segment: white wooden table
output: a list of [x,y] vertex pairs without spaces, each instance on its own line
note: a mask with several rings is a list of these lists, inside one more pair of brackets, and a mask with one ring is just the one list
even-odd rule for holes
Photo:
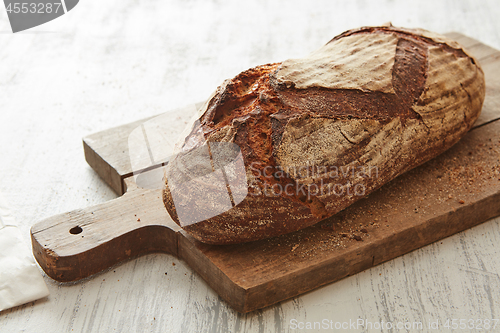
[[[0,191],[10,200],[13,212],[28,243],[30,226],[48,216],[107,201],[117,196],[84,161],[81,138],[92,133],[206,99],[222,81],[252,66],[304,55],[317,48],[342,31],[364,25],[376,25],[391,21],[395,26],[420,27],[439,32],[458,31],[500,50],[500,3],[496,0],[478,1],[311,1],[240,2],[232,1],[166,1],[82,0],[73,10],[59,19],[22,33],[11,34],[4,7],[0,7]],[[340,331],[365,332],[370,325],[353,329],[349,322],[370,321],[373,328],[369,332],[408,331],[395,327],[421,322],[424,327],[411,332],[443,332],[446,320],[459,319],[500,319],[500,222],[499,218],[307,294],[260,311],[242,315],[233,310],[213,292],[201,278],[182,262],[163,254],[148,255],[116,266],[87,280],[71,284],[58,283],[45,276],[51,295],[47,298],[0,313],[0,332],[300,332],[331,331],[340,325]],[[325,329],[307,329],[307,322],[320,322]],[[439,330],[429,329],[429,324],[438,321]]]

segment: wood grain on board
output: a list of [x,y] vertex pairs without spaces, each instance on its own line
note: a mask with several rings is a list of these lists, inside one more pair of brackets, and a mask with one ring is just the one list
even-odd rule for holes
[[500,117],[500,81],[500,52],[462,35],[453,33],[449,36],[459,41],[480,61],[486,74],[487,95],[481,116],[471,131],[459,143],[443,154],[419,167],[397,178],[369,196],[336,215],[311,227],[297,232],[266,240],[229,246],[213,246],[197,242],[173,223],[163,207],[160,190],[142,189],[135,186],[128,154],[127,140],[130,133],[145,120],[95,134],[84,139],[85,155],[90,165],[119,194],[126,192],[122,197],[100,205],[74,211],[49,218],[32,227],[32,240],[35,257],[48,275],[59,281],[77,280],[98,272],[117,262],[149,252],[166,252],[179,257],[200,274],[217,293],[239,312],[247,312],[265,307],[351,275],[478,224],[500,214],[500,121],[494,121]]
[[[84,154],[87,162],[116,193],[120,195],[124,194],[126,189],[124,182],[125,178],[132,176],[132,173],[140,170],[133,170],[130,161],[128,142],[129,136],[138,126],[155,117],[153,116],[120,126],[90,135],[83,139]],[[191,104],[187,107],[169,111],[172,113],[187,120],[191,118],[197,108],[201,107],[203,102],[195,103],[193,108]]]

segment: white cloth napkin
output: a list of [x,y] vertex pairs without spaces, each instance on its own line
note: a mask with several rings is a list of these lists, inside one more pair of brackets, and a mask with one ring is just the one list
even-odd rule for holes
[[7,205],[4,197],[0,194],[0,311],[23,304],[48,296],[49,292],[45,283],[35,263],[29,246],[24,241],[21,232],[16,226],[15,221]]

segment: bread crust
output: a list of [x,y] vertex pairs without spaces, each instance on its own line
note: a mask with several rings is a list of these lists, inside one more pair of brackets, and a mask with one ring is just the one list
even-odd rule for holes
[[[180,194],[184,206],[195,212],[219,208],[220,214],[188,224],[180,222],[173,194],[187,180],[185,162],[179,157],[174,158],[167,168],[166,187],[163,193],[164,204],[174,221],[195,238],[209,244],[228,244],[244,242],[275,236],[305,228],[335,214],[401,174],[440,154],[456,143],[470,128],[479,115],[485,95],[484,74],[477,61],[454,40],[423,30],[383,26],[362,28],[344,32],[307,57],[252,68],[223,83],[200,111],[200,117],[193,125],[189,135],[181,141],[179,156],[185,155],[194,149],[217,142],[233,143],[239,147],[244,163],[245,189],[227,188],[214,184],[203,184],[205,201],[196,196]],[[246,194],[233,208],[215,207],[222,192],[233,189],[233,198],[240,193]],[[194,192],[200,184],[195,181],[190,183]]]

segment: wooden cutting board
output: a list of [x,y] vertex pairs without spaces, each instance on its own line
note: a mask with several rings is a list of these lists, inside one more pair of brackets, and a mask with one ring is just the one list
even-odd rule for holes
[[472,39],[457,33],[449,33],[450,37],[462,43],[480,62],[486,75],[487,94],[482,113],[472,130],[457,144],[444,154],[405,174],[338,214],[307,229],[270,239],[238,245],[220,246],[207,245],[194,240],[173,222],[163,206],[160,190],[139,188],[136,184],[129,158],[128,139],[132,131],[149,119],[139,121],[95,134],[84,138],[84,150],[88,164],[122,197],[96,206],[77,210],[49,218],[33,226],[31,230],[33,252],[40,265],[50,277],[58,281],[73,281],[87,277],[126,259],[152,252],[165,252],[182,259],[205,279],[218,294],[240,313],[259,309],[341,279],[476,225],[500,214],[500,119],[500,73],[500,52]]

